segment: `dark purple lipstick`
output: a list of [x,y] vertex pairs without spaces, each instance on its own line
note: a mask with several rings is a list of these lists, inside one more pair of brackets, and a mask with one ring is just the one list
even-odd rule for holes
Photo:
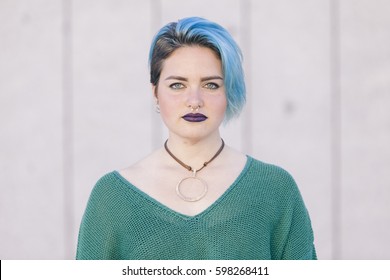
[[184,114],[183,119],[189,122],[202,122],[206,120],[208,118],[204,115],[199,113],[190,113],[185,115]]

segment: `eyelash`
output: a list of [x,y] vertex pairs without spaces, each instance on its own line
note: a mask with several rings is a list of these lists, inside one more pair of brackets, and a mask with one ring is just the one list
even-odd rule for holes
[[[218,84],[210,82],[210,83],[205,84],[205,86],[204,87],[210,90],[215,90],[219,88],[220,86]],[[174,83],[169,86],[169,87],[175,90],[178,90],[184,88],[184,85],[180,83]]]
[[207,83],[205,86],[207,89],[214,90],[218,89],[220,86],[218,84],[214,83]]
[[175,90],[181,89],[184,88],[184,85],[180,83],[174,83],[169,86],[169,87]]

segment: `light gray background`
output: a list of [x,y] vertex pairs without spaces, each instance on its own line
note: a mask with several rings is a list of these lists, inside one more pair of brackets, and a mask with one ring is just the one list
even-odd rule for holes
[[386,0],[173,0],[140,1],[120,0],[0,0],[0,259],[74,259],[79,224],[91,189],[100,176],[115,169],[120,169],[138,160],[163,143],[166,133],[154,108],[147,67],[148,48],[154,33],[165,23],[187,16],[201,16],[218,22],[229,30],[241,46],[244,54],[249,103],[240,119],[223,128],[223,137],[227,143],[261,160],[279,165],[288,170],[296,179],[311,215],[319,259],[390,259],[390,1]]

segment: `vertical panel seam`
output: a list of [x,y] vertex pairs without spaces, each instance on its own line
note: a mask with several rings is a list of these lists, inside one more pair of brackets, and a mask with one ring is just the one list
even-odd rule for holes
[[62,115],[63,151],[63,193],[64,240],[64,255],[65,259],[73,258],[72,254],[73,250],[74,215],[73,210],[74,169],[73,138],[73,96],[72,63],[73,54],[72,45],[72,30],[71,26],[72,22],[72,0],[62,0],[62,111],[63,109]]
[[[250,101],[251,97],[251,70],[252,72],[251,63],[251,33],[252,20],[251,13],[251,0],[241,0],[240,3],[240,31],[242,43],[242,48],[246,56],[245,61],[246,67],[245,71],[246,87],[246,92],[247,100]],[[252,131],[252,113],[251,102],[247,102],[246,107],[245,113],[243,117],[241,136],[242,141],[243,149],[247,154],[251,154],[253,150],[252,139],[253,136]]]
[[331,189],[332,233],[332,259],[340,259],[342,255],[341,228],[341,200],[341,138],[341,113],[342,109],[341,104],[341,80],[340,33],[340,6],[338,0],[330,0],[330,22],[331,26],[330,30],[331,34],[330,38],[331,44],[330,51],[331,63],[330,61],[331,69],[331,130]]

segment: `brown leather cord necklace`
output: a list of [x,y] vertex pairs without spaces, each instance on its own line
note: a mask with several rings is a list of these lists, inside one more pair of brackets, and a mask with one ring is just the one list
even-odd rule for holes
[[[197,170],[186,164],[177,158],[169,149],[167,145],[168,140],[167,139],[164,145],[165,149],[170,156],[177,162],[182,166],[188,170],[188,171],[193,172],[192,176],[184,178],[180,180],[176,187],[176,192],[179,197],[184,200],[188,202],[194,202],[198,201],[204,197],[207,193],[208,189],[208,185],[202,178],[196,177],[197,173],[207,166],[211,162],[221,153],[223,149],[225,144],[222,138],[221,140],[222,142],[221,146],[214,156],[208,161],[204,162],[203,166]],[[190,193],[197,189],[198,189],[199,184],[203,190],[200,195],[191,196],[183,194],[182,190],[185,188]]]

